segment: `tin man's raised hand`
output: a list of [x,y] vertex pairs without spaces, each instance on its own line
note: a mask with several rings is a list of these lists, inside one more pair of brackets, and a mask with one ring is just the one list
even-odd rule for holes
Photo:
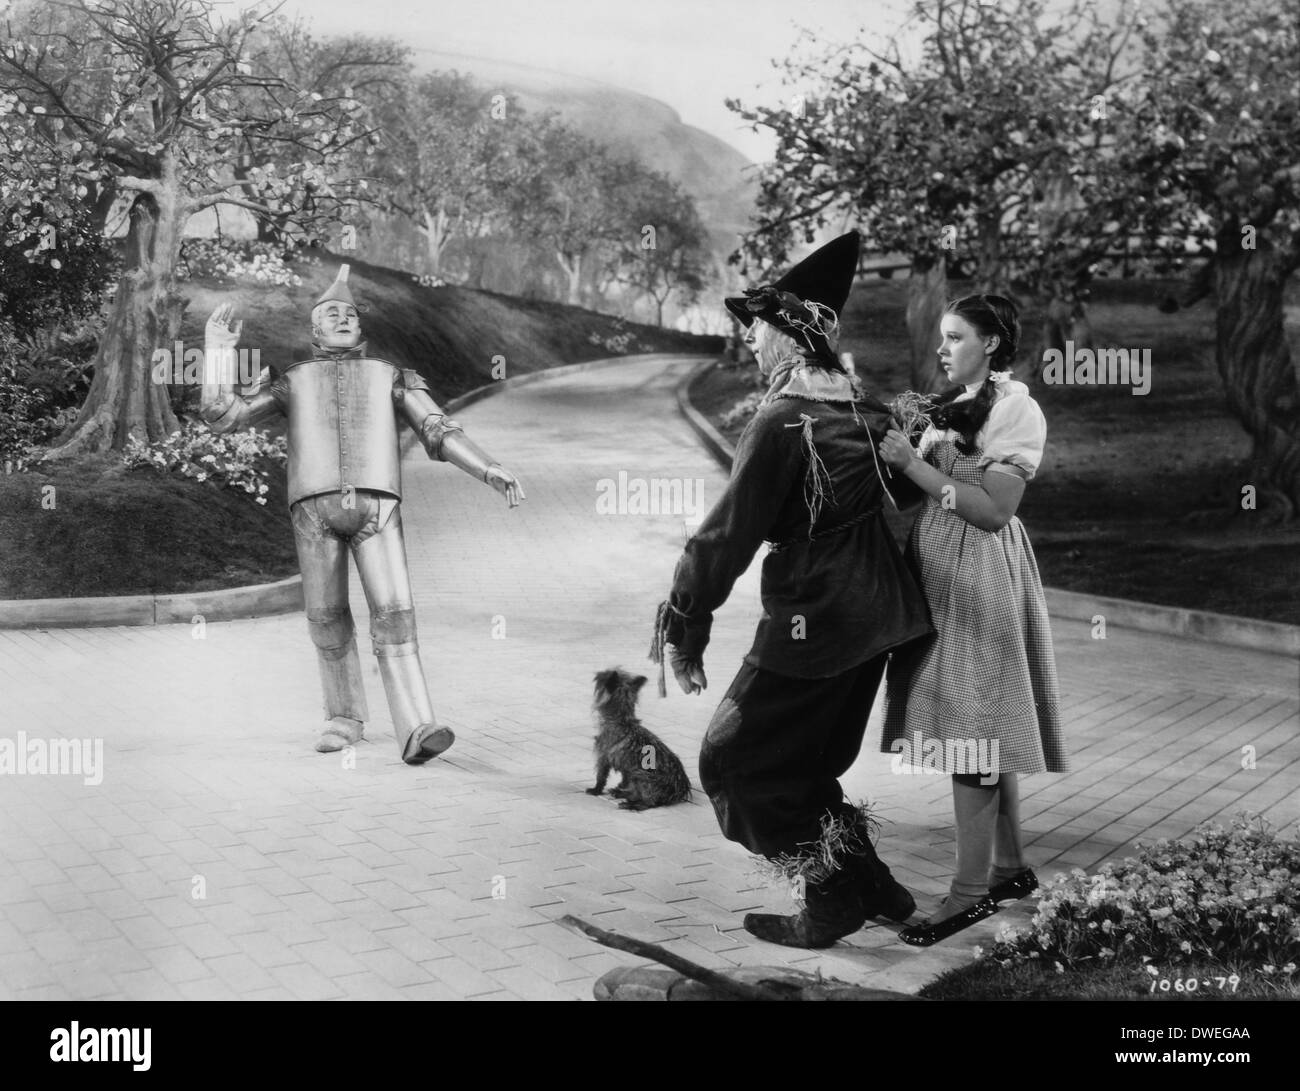
[[205,336],[202,385],[200,400],[200,414],[209,425],[215,425],[229,414],[236,401],[234,389],[236,376],[235,351],[242,329],[242,320],[232,323],[233,306],[229,303],[218,305],[212,312],[205,327]]

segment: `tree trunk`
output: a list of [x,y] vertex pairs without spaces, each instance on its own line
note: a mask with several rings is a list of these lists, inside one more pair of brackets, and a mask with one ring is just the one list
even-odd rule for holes
[[164,189],[161,201],[148,193],[141,193],[132,204],[126,250],[126,263],[113,300],[111,313],[93,361],[94,376],[88,396],[75,422],[56,441],[45,457],[51,459],[72,457],[84,453],[123,448],[129,436],[147,442],[163,439],[179,428],[166,385],[153,383],[151,373],[154,350],[164,348],[170,351],[178,333],[184,300],[175,290],[175,271],[181,239],[180,196],[174,184]]
[[947,300],[946,257],[940,256],[914,257],[908,287],[906,322],[910,345],[911,384],[917,393],[940,392],[950,384],[938,365],[939,323]]
[[1092,351],[1094,344],[1090,321],[1085,304],[1076,291],[1058,283],[1048,287],[1047,298],[1039,297],[1042,314],[1037,341],[1029,346],[1029,374],[1036,376],[1041,369],[1044,353],[1049,350],[1066,353],[1066,341],[1072,342],[1076,351],[1086,348]]
[[481,240],[476,239],[469,253],[470,271],[468,282],[468,286],[481,291],[484,286],[484,280],[487,262],[487,251]]
[[1257,486],[1259,508],[1285,521],[1294,517],[1300,505],[1300,393],[1285,332],[1283,301],[1285,284],[1296,263],[1266,245],[1257,250],[1241,249],[1239,234],[1229,232],[1219,238],[1214,273],[1216,296],[1216,360],[1230,406],[1253,440],[1252,465],[1254,479],[1240,484]]
[[1002,245],[1000,209],[980,216],[978,227],[978,266],[976,276],[976,285],[980,293],[1005,295],[1001,254]]
[[440,205],[435,214],[431,214],[426,206],[423,210],[424,226],[421,232],[426,238],[426,259],[428,272],[435,276],[441,276],[441,257],[450,237],[447,228],[448,217]]
[[[282,228],[284,217],[280,217],[278,223],[272,216],[262,212],[252,212],[255,225],[257,242],[282,246],[284,239]],[[256,202],[261,198],[249,183],[249,175],[252,160],[251,153],[245,152],[234,165],[232,169],[234,180],[240,183],[249,200]]]
[[575,256],[571,259],[567,258],[562,252],[557,252],[556,258],[567,277],[567,303],[576,306],[581,304],[580,282],[581,278],[581,256]]

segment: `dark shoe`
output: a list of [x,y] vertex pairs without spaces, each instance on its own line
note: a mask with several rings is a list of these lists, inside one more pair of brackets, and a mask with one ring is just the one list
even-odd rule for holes
[[880,860],[873,847],[865,823],[859,822],[859,844],[846,865],[856,876],[867,918],[881,917],[900,923],[912,916],[916,908],[914,897],[894,879],[888,866]]
[[743,924],[746,930],[762,940],[790,947],[817,949],[829,947],[842,938],[860,929],[867,919],[855,877],[851,872],[842,869],[821,883],[808,885],[803,912],[794,917],[774,914],[746,914]]
[[989,897],[996,902],[1022,899],[1038,888],[1039,884],[1035,874],[1031,869],[1027,868],[1015,876],[992,886],[989,891]]
[[985,897],[965,910],[934,924],[928,921],[900,930],[899,937],[904,943],[914,946],[928,947],[992,915],[998,911],[997,903],[990,897]]
[[899,923],[907,920],[915,913],[916,903],[910,892],[890,876],[886,868],[887,878],[883,886],[875,890],[864,898],[864,903],[868,917],[881,917]]

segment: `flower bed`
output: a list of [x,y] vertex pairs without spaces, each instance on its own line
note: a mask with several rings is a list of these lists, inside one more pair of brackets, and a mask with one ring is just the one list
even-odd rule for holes
[[987,952],[975,946],[976,962],[941,976],[922,990],[923,997],[950,999],[1175,997],[1264,998],[1300,996],[1300,841],[1279,836],[1263,819],[1241,817],[1229,828],[1209,822],[1185,838],[1138,845],[1139,856],[1103,866],[1092,876],[1077,869],[1044,885],[1034,917],[1027,928],[1003,928]]
[[222,435],[213,433],[200,422],[188,421],[182,429],[161,441],[145,444],[133,438],[128,441],[122,460],[127,469],[151,468],[164,473],[175,473],[201,482],[209,480],[249,495],[260,505],[265,505],[269,488],[266,476],[268,460],[284,464],[287,459],[287,443],[283,437],[271,438],[267,433],[251,430]]
[[1104,866],[1091,876],[1079,869],[1046,885],[1029,929],[1003,929],[988,956],[1005,966],[1037,958],[1065,970],[1093,962],[1132,959],[1174,966],[1183,962],[1230,959],[1252,963],[1265,975],[1292,975],[1300,956],[1300,842],[1281,838],[1261,819],[1240,819],[1229,830],[1217,824],[1202,825],[1188,839],[1139,845],[1139,857]]

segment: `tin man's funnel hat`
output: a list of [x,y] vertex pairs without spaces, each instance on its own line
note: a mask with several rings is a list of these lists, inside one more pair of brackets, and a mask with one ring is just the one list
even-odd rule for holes
[[347,282],[350,269],[350,265],[345,263],[340,266],[336,279],[329,287],[316,301],[313,305],[313,310],[326,302],[339,301],[357,307]]

